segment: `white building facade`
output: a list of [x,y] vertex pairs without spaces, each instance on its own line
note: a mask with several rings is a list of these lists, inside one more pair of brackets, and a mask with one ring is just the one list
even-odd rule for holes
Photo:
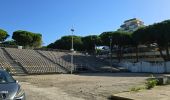
[[136,18],[132,18],[134,19],[130,19],[123,22],[125,23],[119,27],[121,28],[117,30],[119,31],[132,32],[136,31],[137,29],[144,26],[144,22],[143,22],[140,20]]

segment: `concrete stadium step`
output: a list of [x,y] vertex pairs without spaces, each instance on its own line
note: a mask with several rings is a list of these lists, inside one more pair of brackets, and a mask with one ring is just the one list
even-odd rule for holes
[[12,69],[15,69],[11,71],[13,72],[11,73],[16,74],[26,74],[22,67],[23,66],[18,65],[12,58],[9,54],[5,49],[6,48],[2,48],[2,50],[5,52],[3,52],[5,57],[6,57],[8,61],[11,65]]
[[35,51],[41,56],[55,65],[55,66],[60,68],[61,71],[62,69],[62,73],[68,73],[70,71],[63,66],[57,63],[50,59],[45,55],[41,52],[37,50]]

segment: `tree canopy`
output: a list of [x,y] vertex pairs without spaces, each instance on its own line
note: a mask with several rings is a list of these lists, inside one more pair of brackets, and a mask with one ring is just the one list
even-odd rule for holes
[[[99,35],[91,35],[83,37],[74,36],[74,46],[75,50],[81,50],[90,51],[94,51],[96,45],[101,46],[111,46],[111,49],[115,44],[117,48],[119,50],[118,53],[122,53],[122,51],[125,47],[129,47],[131,46],[136,48],[136,52],[138,52],[138,45],[142,44],[146,45],[150,44],[155,43],[157,44],[160,52],[160,54],[164,59],[165,60],[170,60],[169,48],[170,44],[170,20],[166,20],[164,21],[150,25],[144,27],[140,27],[139,29],[132,33],[119,31],[114,31],[104,32]],[[47,46],[47,47],[51,47],[53,48],[70,50],[71,46],[71,36],[65,36],[55,42]],[[163,52],[161,51],[166,50],[166,54],[161,53]],[[137,53],[136,54],[137,56]]]
[[117,50],[116,51],[118,59],[119,57],[119,61],[120,61],[123,55],[123,52],[122,52],[125,47],[125,46],[130,45],[132,44],[132,40],[131,35],[132,33],[120,31],[115,31],[113,32],[104,32],[100,35],[101,39],[102,40],[104,45],[111,46],[111,48],[110,46],[112,52],[112,48],[115,44],[117,46]]
[[9,36],[7,32],[5,30],[1,29],[0,30],[0,41],[2,42],[6,40]]
[[[47,48],[60,49],[66,50],[70,50],[71,49],[72,37],[72,36],[68,35],[70,36],[64,36],[60,39],[55,41],[55,42],[48,45]],[[81,38],[82,37],[77,36],[73,36],[73,43],[74,45],[73,44],[74,50],[76,50],[81,51],[83,48],[83,44]]]
[[[134,40],[140,44],[146,44],[157,43],[158,45],[158,49],[159,47],[160,54],[164,59],[165,60],[170,60],[169,57],[170,59],[169,54],[169,48],[168,50],[170,43],[170,20],[165,20],[165,21],[153,24],[154,25],[150,25],[143,28],[141,28],[134,32],[132,36]],[[166,55],[163,55],[162,50],[166,49],[164,50],[166,50]]]
[[12,40],[13,38],[17,45],[32,47],[40,47],[42,43],[42,35],[38,33],[29,32],[29,31],[18,30],[18,31],[13,32]]
[[95,35],[91,35],[83,37],[82,38],[83,46],[83,50],[88,51],[94,52],[95,51],[95,47],[98,45],[101,45],[102,43],[101,38],[99,36]]
[[103,32],[100,36],[100,37],[102,41],[103,45],[105,45],[109,46],[110,44],[111,41],[112,43],[112,45],[123,46],[132,44],[131,43],[131,38],[132,40],[131,35],[133,33],[118,31],[113,31],[109,32]]

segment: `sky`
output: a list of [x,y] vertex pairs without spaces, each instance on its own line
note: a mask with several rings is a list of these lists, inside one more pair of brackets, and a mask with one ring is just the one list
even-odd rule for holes
[[75,31],[74,35],[82,36],[93,35],[98,35],[106,31],[116,31],[124,21],[133,18],[138,18],[142,20],[146,25],[148,25],[165,20],[170,19],[170,0],[0,0],[0,29],[6,30],[10,36],[9,40],[10,40],[14,31],[19,30],[24,30],[42,34],[43,38],[43,46],[47,45],[66,35],[71,35],[70,29],[73,27]]

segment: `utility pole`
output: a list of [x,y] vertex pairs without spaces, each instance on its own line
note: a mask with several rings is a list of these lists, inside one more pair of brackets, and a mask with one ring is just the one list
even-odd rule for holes
[[74,49],[73,44],[74,46],[73,37],[74,29],[72,27],[71,32],[72,32],[72,36],[71,49],[71,65],[72,63],[71,68],[71,74],[72,74],[74,69],[73,58]]
[[112,68],[112,37],[110,35],[109,39],[110,37],[110,65]]

